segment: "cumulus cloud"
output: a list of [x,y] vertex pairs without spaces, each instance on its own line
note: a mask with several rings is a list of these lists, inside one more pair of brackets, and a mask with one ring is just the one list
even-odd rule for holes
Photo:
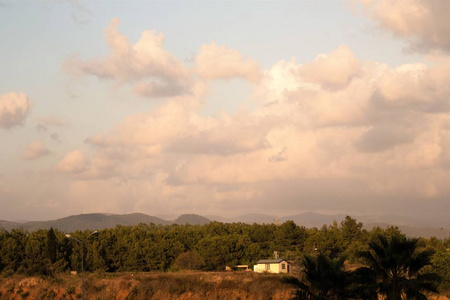
[[[313,200],[315,209],[330,209],[338,197],[344,198],[339,203],[341,209],[377,205],[385,198],[387,206],[392,199],[444,199],[450,192],[444,179],[450,175],[450,115],[448,110],[449,72],[442,63],[443,57],[429,58],[429,64],[408,64],[394,68],[379,62],[360,62],[347,47],[341,46],[309,63],[298,64],[293,60],[278,62],[262,73],[260,80],[252,86],[257,104],[254,109],[233,115],[206,116],[202,113],[199,99],[203,93],[170,99],[147,112],[129,117],[106,132],[91,136],[86,141],[90,148],[89,155],[78,151],[70,152],[59,162],[58,169],[77,180],[87,195],[95,190],[94,182],[115,191],[117,205],[132,198],[136,209],[173,209],[180,211],[199,206],[204,210],[222,208],[254,208],[255,201],[263,211],[272,205],[273,196],[287,209],[305,207]],[[331,70],[342,74],[340,78],[320,73],[319,69],[328,74]],[[401,88],[397,88],[392,82],[398,83]]]
[[210,122],[206,129],[197,128],[193,133],[190,133],[173,141],[167,148],[168,151],[180,153],[204,154],[223,155],[232,155],[240,153],[252,152],[264,148],[268,146],[267,141],[265,136],[270,125],[259,119],[245,120],[238,117],[232,118],[218,118]]
[[410,48],[418,50],[441,50],[446,52],[450,52],[450,23],[448,20],[448,16],[450,9],[450,1],[430,0],[402,1],[380,0],[357,0],[362,6],[364,11],[372,19],[379,24],[382,28],[391,32],[396,36],[407,40],[411,43]]
[[19,93],[12,92],[0,95],[0,128],[4,128],[8,129],[17,126],[22,125],[26,119],[32,107],[32,103],[24,93]]
[[242,78],[250,82],[257,82],[261,76],[261,72],[259,64],[255,61],[242,57],[238,51],[234,49],[229,49],[224,46],[219,46],[213,43],[207,45],[203,45],[200,50],[200,52],[195,59],[196,67],[196,73],[199,77],[210,80],[223,79],[230,79],[235,77]]
[[89,158],[86,154],[78,150],[67,152],[57,166],[57,170],[63,173],[72,174],[79,174],[84,172],[88,170],[90,162]]
[[118,31],[120,20],[116,17],[105,30],[104,33],[107,44],[111,50],[109,56],[105,59],[95,59],[84,61],[79,56],[75,56],[65,62],[64,68],[73,76],[78,77],[84,75],[92,75],[104,79],[114,80],[119,83],[135,83],[134,91],[144,96],[155,97],[173,96],[189,92],[191,81],[190,74],[183,64],[178,61],[173,55],[163,49],[163,45],[164,35],[153,30],[149,30],[143,31],[140,38],[137,43],[131,44],[126,37]]
[[355,76],[361,71],[361,64],[347,46],[341,44],[337,49],[328,54],[322,54],[317,56],[315,60],[300,67],[298,71],[301,77],[306,81],[318,83],[326,87],[337,87],[335,88],[346,86],[352,79]]
[[42,142],[38,141],[34,141],[27,146],[23,153],[23,158],[27,160],[31,160],[39,158],[47,155],[51,152],[49,150]]
[[448,65],[434,64],[429,68],[424,64],[406,64],[394,69],[390,69],[382,74],[377,83],[377,87],[387,105],[402,107],[408,107],[412,109],[418,109],[426,111],[432,111],[439,112],[446,111],[450,108],[448,100],[448,96],[450,93],[450,69]]

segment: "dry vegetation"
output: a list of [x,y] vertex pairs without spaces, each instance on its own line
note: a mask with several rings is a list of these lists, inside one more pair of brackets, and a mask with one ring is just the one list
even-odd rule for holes
[[[86,299],[215,299],[290,299],[294,291],[293,287],[281,282],[282,276],[278,275],[256,274],[252,272],[184,272],[182,273],[127,273],[117,274],[95,273],[87,274],[85,278],[85,287]],[[0,277],[0,299],[81,299],[81,280],[79,275],[61,274],[54,278],[38,277],[27,277],[16,275],[9,277]]]

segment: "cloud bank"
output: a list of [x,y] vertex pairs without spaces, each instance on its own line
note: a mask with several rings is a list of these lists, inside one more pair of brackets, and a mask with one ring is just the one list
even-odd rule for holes
[[[428,64],[413,63],[392,67],[382,62],[359,60],[347,46],[341,45],[329,53],[319,55],[312,61],[300,65],[294,59],[278,62],[266,70],[262,70],[258,63],[231,49],[211,43],[202,46],[191,72],[162,49],[162,36],[148,31],[134,47],[116,31],[118,21],[114,20],[106,31],[107,40],[114,53],[104,61],[77,62],[82,72],[123,82],[136,82],[147,76],[158,77],[168,84],[190,81],[191,93],[162,93],[166,99],[150,111],[129,117],[106,132],[93,135],[86,139],[89,151],[74,150],[66,154],[56,167],[58,171],[72,178],[71,197],[78,201],[92,197],[101,190],[108,190],[109,200],[102,209],[132,205],[135,211],[190,211],[200,208],[205,211],[228,209],[262,211],[280,206],[285,209],[364,210],[382,203],[387,206],[410,199],[424,201],[443,201],[450,193],[446,179],[450,174],[450,116],[449,111],[450,71],[445,63],[447,56],[429,56]],[[239,78],[253,83],[250,99],[256,103],[255,108],[232,115],[225,114],[209,116],[202,113],[202,101],[210,81]],[[141,43],[154,46],[137,47]]]

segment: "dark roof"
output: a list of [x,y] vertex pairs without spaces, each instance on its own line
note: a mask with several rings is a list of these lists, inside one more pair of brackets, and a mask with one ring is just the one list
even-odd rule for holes
[[264,264],[279,263],[286,260],[280,258],[278,259],[265,259],[257,261],[256,264]]

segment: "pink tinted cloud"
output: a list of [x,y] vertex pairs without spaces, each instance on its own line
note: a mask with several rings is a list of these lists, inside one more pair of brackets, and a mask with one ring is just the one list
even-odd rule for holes
[[410,48],[416,50],[441,50],[446,52],[450,52],[450,24],[448,17],[450,10],[450,2],[443,0],[423,0],[409,1],[403,0],[399,1],[385,0],[356,0],[361,4],[364,11],[369,17],[380,25],[384,29],[391,32],[396,36],[405,39],[411,43]]
[[[112,202],[131,193],[136,200],[136,207],[181,208],[194,201],[201,207],[226,207],[231,201],[236,205],[250,203],[269,203],[272,189],[283,195],[298,195],[311,181],[318,186],[313,189],[325,191],[321,197],[323,206],[333,205],[334,194],[325,188],[327,183],[346,195],[351,195],[355,182],[364,187],[364,197],[372,198],[418,197],[422,199],[435,199],[449,194],[444,178],[449,176],[450,144],[448,136],[450,119],[443,96],[448,92],[448,73],[438,59],[428,65],[408,64],[394,69],[383,63],[368,61],[361,63],[345,45],[306,64],[296,64],[295,60],[279,62],[264,72],[262,79],[252,86],[259,103],[254,109],[234,115],[204,116],[200,106],[186,103],[199,103],[203,95],[193,95],[165,101],[148,112],[128,117],[109,131],[92,136],[86,140],[91,147],[89,154],[67,154],[59,164],[59,169],[76,180],[82,179],[87,193],[94,193],[94,182],[101,181],[103,186],[119,191],[122,195]],[[319,69],[342,74],[341,79],[329,74],[320,74]],[[393,80],[408,88],[396,89],[390,85]],[[360,198],[348,201],[359,204]]]
[[59,172],[70,174],[78,174],[86,172],[89,168],[90,164],[89,158],[84,152],[77,150],[66,153],[56,167]]
[[0,95],[0,128],[4,128],[8,129],[17,126],[22,125],[25,121],[32,108],[32,103],[24,93],[19,93],[12,92]]
[[49,154],[51,154],[49,150],[42,142],[38,141],[33,141],[35,142],[30,143],[25,149],[23,153],[23,158],[27,160],[32,160],[40,158]]
[[240,78],[255,83],[261,78],[261,70],[258,62],[251,59],[246,59],[235,49],[229,49],[224,46],[219,46],[214,43],[202,45],[200,51],[195,60],[196,64],[195,70],[197,75],[202,78],[210,80]]
[[313,62],[307,63],[300,67],[298,71],[300,76],[306,81],[318,83],[326,87],[338,88],[346,86],[360,71],[362,65],[347,46],[341,44],[338,48],[328,54],[318,55]]
[[139,40],[134,44],[130,43],[127,38],[118,31],[121,20],[114,18],[104,32],[106,42],[111,51],[107,58],[94,59],[85,61],[76,56],[69,59],[64,63],[64,69],[75,78],[86,75],[92,75],[100,78],[113,80],[119,83],[131,83],[135,84],[134,91],[142,95],[152,97],[161,97],[178,95],[189,92],[191,81],[190,75],[186,67],[167,51],[163,49],[163,45],[164,35],[153,30],[149,30],[143,31]]

